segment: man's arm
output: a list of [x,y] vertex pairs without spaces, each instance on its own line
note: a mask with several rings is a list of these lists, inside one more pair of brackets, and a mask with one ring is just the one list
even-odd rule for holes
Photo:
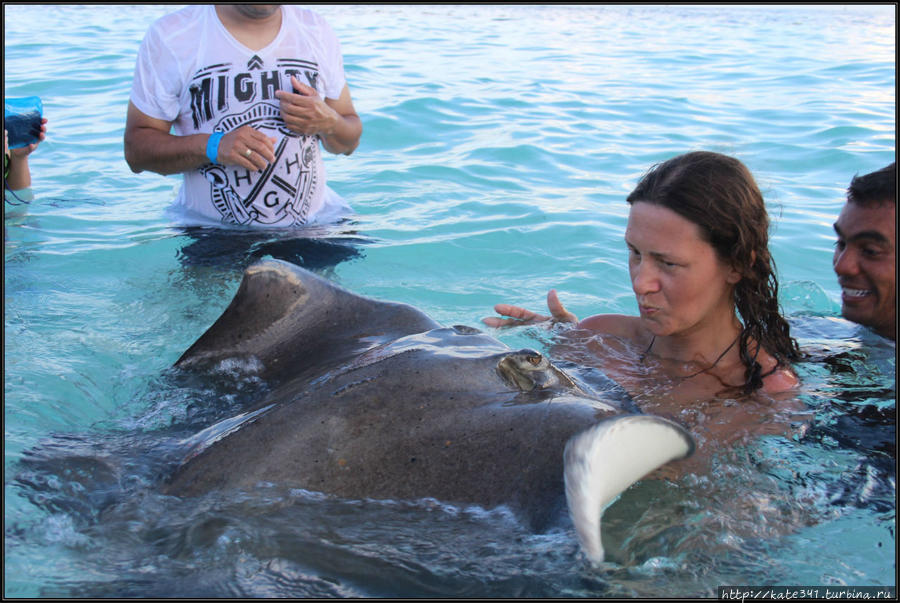
[[[124,138],[125,159],[135,174],[146,170],[165,175],[186,172],[211,163],[205,152],[210,135],[205,133],[180,136],[170,134],[171,122],[149,117],[129,102]],[[243,126],[224,135],[218,145],[217,163],[238,166],[253,170],[263,170],[269,162],[274,161],[274,140],[250,126]],[[247,149],[253,151],[247,156]]]
[[345,84],[338,99],[325,99],[325,103],[335,111],[341,118],[335,128],[331,133],[320,135],[324,148],[332,153],[350,155],[357,147],[361,138],[362,128],[361,120],[355,110],[352,101],[349,87]]

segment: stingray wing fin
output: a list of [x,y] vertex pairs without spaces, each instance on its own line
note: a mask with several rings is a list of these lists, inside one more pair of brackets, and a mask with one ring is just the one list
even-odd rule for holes
[[587,430],[572,437],[567,444],[564,455],[564,470],[566,497],[578,538],[584,552],[591,561],[598,563],[603,560],[604,552],[600,537],[600,521],[604,509],[628,487],[655,469],[671,461],[687,457],[693,453],[695,446],[693,439],[686,430],[674,422],[651,415],[620,415],[605,420]]
[[293,374],[309,369],[334,366],[378,342],[433,329],[440,325],[418,310],[405,304],[380,301],[351,293],[322,277],[291,263],[278,260],[263,260],[247,268],[237,292],[229,305],[217,320],[176,362],[176,366],[183,367],[217,363],[226,358],[251,359],[263,368],[257,371],[263,378],[273,378],[284,373]]

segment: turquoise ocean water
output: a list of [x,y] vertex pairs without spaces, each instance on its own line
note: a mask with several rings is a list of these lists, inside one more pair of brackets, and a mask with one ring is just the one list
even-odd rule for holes
[[[621,556],[597,569],[581,560],[570,529],[532,535],[503,513],[430,504],[328,501],[306,493],[181,505],[153,493],[152,440],[176,426],[203,427],[214,414],[238,407],[260,384],[244,384],[211,411],[198,390],[171,384],[166,369],[223,312],[252,253],[265,256],[265,245],[227,250],[213,263],[190,253],[205,242],[175,227],[165,215],[180,179],[130,172],[123,159],[122,136],[135,52],[148,25],[172,6],[6,5],[4,9],[4,95],[41,96],[50,131],[32,158],[35,200],[25,207],[4,207],[4,595],[9,596],[711,596],[719,584],[895,585],[895,348],[842,320],[831,262],[834,222],[851,177],[885,166],[895,157],[896,15],[893,5],[615,6],[341,6],[318,6],[342,42],[348,81],[365,131],[352,157],[325,157],[330,184],[357,212],[334,236],[353,250],[352,256],[318,271],[345,287],[366,295],[414,304],[442,323],[476,326],[502,300],[541,310],[552,287],[579,317],[600,312],[635,313],[622,238],[628,210],[624,198],[647,167],[676,154],[701,148],[736,155],[752,169],[768,202],[783,307],[810,360],[797,366],[804,383],[799,398],[816,416],[806,438],[762,438],[712,473],[660,491],[660,484],[638,484],[607,512],[611,537],[621,538]],[[110,491],[85,489],[74,473],[34,472],[27,484],[18,477],[24,454],[48,441],[83,454],[86,474],[110,451],[135,451],[107,489],[128,494],[109,505]],[[543,346],[547,334],[523,328],[494,334],[511,345]]]

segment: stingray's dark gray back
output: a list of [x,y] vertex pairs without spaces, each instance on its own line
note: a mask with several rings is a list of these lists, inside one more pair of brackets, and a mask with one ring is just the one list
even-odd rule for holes
[[257,372],[264,378],[277,380],[289,370],[292,377],[313,372],[318,368],[328,366],[389,340],[435,328],[439,325],[419,310],[404,304],[379,301],[353,294],[310,272],[292,264],[277,260],[266,260],[247,268],[235,297],[220,317],[177,361],[176,367],[210,366],[226,359],[246,359],[262,365]]

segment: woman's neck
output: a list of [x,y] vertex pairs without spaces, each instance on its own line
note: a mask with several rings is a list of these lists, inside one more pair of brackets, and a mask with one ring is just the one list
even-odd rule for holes
[[743,327],[733,314],[728,320],[724,320],[697,330],[686,333],[652,336],[644,355],[652,355],[661,359],[674,362],[685,363],[691,362],[708,365],[725,362],[728,354],[738,354],[736,342]]

